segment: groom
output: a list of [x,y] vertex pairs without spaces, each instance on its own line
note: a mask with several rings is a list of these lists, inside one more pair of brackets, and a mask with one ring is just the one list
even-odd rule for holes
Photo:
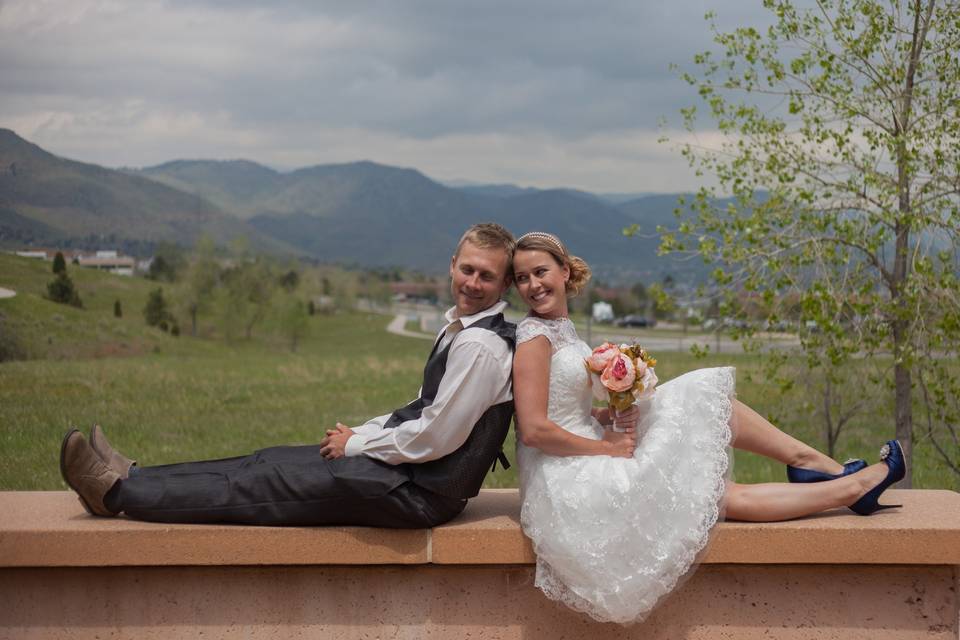
[[504,321],[501,297],[511,283],[512,234],[498,224],[475,224],[462,236],[450,264],[451,292],[456,306],[446,312],[446,320],[426,364],[419,397],[404,407],[351,429],[338,423],[318,445],[273,447],[235,458],[142,468],[112,448],[97,425],[89,442],[75,429],[66,434],[61,449],[61,473],[91,515],[112,516],[122,512],[136,519],[165,522],[200,523],[226,522],[265,525],[358,525],[409,528],[430,527],[449,520],[462,511],[468,498],[478,494],[485,474],[498,457],[513,413],[511,373],[515,325]]

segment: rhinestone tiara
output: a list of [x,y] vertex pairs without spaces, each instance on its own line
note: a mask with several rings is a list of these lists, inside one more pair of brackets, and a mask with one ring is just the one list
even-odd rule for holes
[[566,250],[555,235],[543,232],[535,231],[524,234],[517,241],[517,246],[526,238],[534,238],[544,240],[553,245],[561,255],[566,255]]

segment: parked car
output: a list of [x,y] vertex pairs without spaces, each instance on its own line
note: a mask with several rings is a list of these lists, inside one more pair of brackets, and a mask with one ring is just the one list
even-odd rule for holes
[[750,324],[747,320],[731,317],[724,317],[721,322],[723,329],[729,329],[744,330],[749,328]]
[[764,322],[764,329],[768,331],[779,332],[786,332],[790,331],[794,328],[788,320],[780,320],[772,321],[768,319],[768,320]]
[[646,318],[647,317],[636,315],[626,315],[616,321],[615,325],[622,327],[651,327],[655,325],[655,320]]
[[804,324],[804,328],[807,333],[820,333],[820,326],[816,320],[807,320]]

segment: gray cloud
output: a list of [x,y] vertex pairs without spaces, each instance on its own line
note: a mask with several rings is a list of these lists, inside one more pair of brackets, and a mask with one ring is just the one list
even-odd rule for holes
[[[597,3],[539,0],[535,2],[278,2],[188,1],[119,3],[96,0],[15,0],[0,4],[0,126],[8,126],[55,152],[109,165],[150,163],[178,157],[245,157],[273,164],[348,161],[363,157],[417,167],[441,178],[524,180],[531,185],[570,184],[568,176],[584,175],[577,187],[618,190],[654,190],[693,186],[678,157],[667,148],[639,143],[632,155],[614,141],[656,139],[659,118],[675,119],[679,108],[695,101],[695,95],[667,68],[671,62],[684,64],[711,43],[703,15],[712,3],[690,0],[662,3],[629,1]],[[731,4],[718,9],[725,27],[764,18],[762,9]],[[659,164],[676,175],[650,178],[644,163]],[[594,177],[587,167],[604,166]],[[437,154],[445,158],[443,165],[430,159]]]

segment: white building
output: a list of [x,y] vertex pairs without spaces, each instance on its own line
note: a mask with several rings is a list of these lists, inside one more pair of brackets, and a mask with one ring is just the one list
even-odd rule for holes
[[133,276],[136,262],[134,258],[129,256],[119,256],[117,251],[97,251],[95,255],[79,255],[78,262],[80,266],[104,270],[118,275]]
[[592,319],[596,322],[613,322],[614,316],[612,305],[606,302],[598,301],[593,304],[592,309]]

